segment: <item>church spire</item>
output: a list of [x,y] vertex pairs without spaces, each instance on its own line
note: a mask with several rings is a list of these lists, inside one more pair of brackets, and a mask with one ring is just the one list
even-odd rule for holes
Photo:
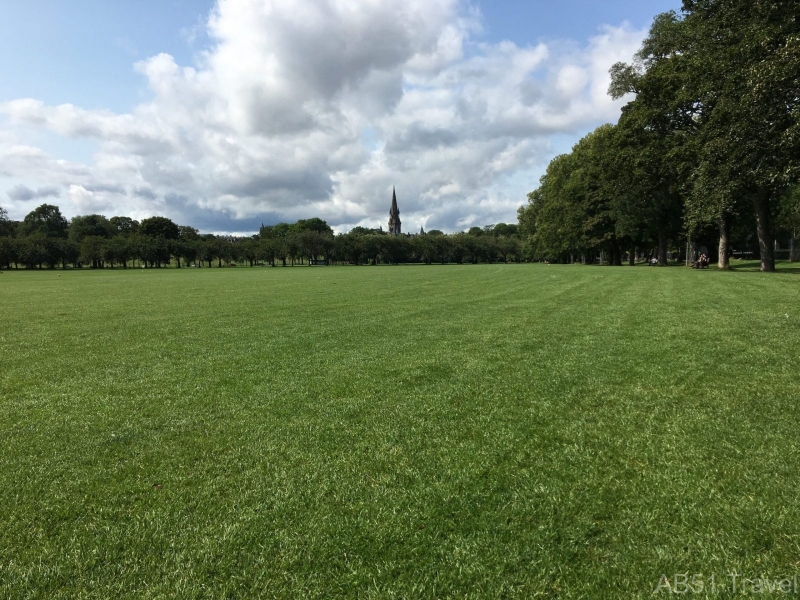
[[390,214],[389,223],[389,234],[401,234],[401,226],[400,215],[397,203],[395,187],[393,185],[393,193],[391,206],[389,216]]

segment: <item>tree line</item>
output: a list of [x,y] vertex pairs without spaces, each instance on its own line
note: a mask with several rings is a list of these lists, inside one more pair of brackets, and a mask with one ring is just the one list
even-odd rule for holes
[[600,260],[618,266],[626,255],[631,264],[638,257],[654,257],[665,266],[670,250],[690,259],[699,247],[707,244],[722,270],[728,268],[734,244],[760,257],[762,271],[774,271],[776,241],[789,246],[789,260],[797,260],[796,236],[800,233],[800,73],[800,2],[773,0],[684,0],[681,11],[658,15],[632,64],[618,63],[612,67],[609,94],[616,99],[632,93],[635,98],[624,107],[618,124],[602,126],[579,141],[569,153],[555,158],[519,213],[520,234],[531,256],[563,262]]
[[194,227],[179,225],[166,217],[156,216],[139,221],[120,216],[108,218],[97,214],[77,216],[68,221],[56,205],[42,204],[19,222],[8,220],[6,211],[0,208],[0,267],[5,268],[108,268],[136,266],[159,268],[167,267],[256,265],[335,264],[464,263],[520,261],[523,257],[516,224],[499,224],[452,234],[434,230],[416,235],[390,235],[382,230],[357,227],[347,233],[334,235],[331,227],[322,219],[313,218],[261,227],[259,233],[250,237],[237,237],[202,234]]

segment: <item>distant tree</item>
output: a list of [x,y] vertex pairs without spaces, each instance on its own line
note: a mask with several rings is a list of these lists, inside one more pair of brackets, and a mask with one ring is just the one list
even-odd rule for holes
[[128,261],[130,261],[134,253],[130,239],[124,235],[117,235],[106,241],[104,258],[112,264],[119,263],[124,268],[128,268]]
[[183,241],[194,241],[199,239],[199,233],[197,229],[193,227],[187,226],[178,226],[179,234],[179,238]]
[[12,264],[18,262],[17,247],[17,241],[10,237],[0,237],[0,267],[10,269]]
[[168,264],[170,257],[170,249],[168,245],[168,240],[161,236],[156,237],[139,233],[130,238],[132,252],[145,266],[152,267],[161,268],[163,264]]
[[81,261],[85,263],[90,264],[92,268],[102,268],[106,246],[106,239],[100,236],[93,235],[89,235],[82,238],[80,245],[80,251]]
[[113,233],[113,228],[108,219],[102,215],[94,214],[89,215],[76,216],[71,219],[68,231],[69,240],[70,239],[79,245],[85,237],[90,236],[105,238],[111,237]]
[[43,233],[36,233],[31,235],[21,237],[17,239],[16,246],[17,259],[20,263],[24,264],[27,269],[41,268],[42,264],[46,262],[48,258],[48,249],[47,245],[48,239]]
[[379,257],[383,248],[383,240],[385,236],[381,234],[369,234],[361,236],[359,240],[363,254],[368,263],[375,265],[379,265]]
[[355,236],[360,236],[373,234],[380,235],[387,234],[382,229],[376,228],[367,228],[362,226],[358,226],[351,229],[349,233]]
[[20,234],[26,236],[41,235],[45,237],[58,238],[67,238],[68,223],[61,213],[59,208],[54,205],[43,204],[27,214],[22,223],[20,229]]
[[165,240],[169,255],[168,262],[171,258],[175,260],[176,268],[181,268],[181,260],[185,253],[186,247],[192,242],[185,241],[180,237],[176,239]]
[[289,257],[290,251],[286,236],[281,236],[273,239],[272,241],[272,245],[276,258],[281,260],[283,268],[287,266],[287,258]]
[[66,268],[67,264],[71,264],[75,267],[79,267],[80,253],[80,246],[74,241],[70,239],[56,239],[55,244],[57,247],[56,251],[61,262],[62,268]]
[[428,231],[426,235],[431,236],[443,236],[444,234],[441,230],[433,229],[429,231]]
[[240,251],[243,258],[248,263],[250,267],[253,267],[259,257],[259,248],[258,243],[255,239],[249,238],[238,242],[237,246]]
[[800,186],[793,186],[787,190],[781,198],[778,217],[778,223],[790,236],[790,249],[789,256],[790,262],[796,262],[800,253]]
[[470,227],[467,233],[472,236],[477,237],[483,236],[484,232],[482,228],[477,226],[472,226],[474,227]]
[[508,262],[510,255],[518,256],[519,250],[519,243],[516,236],[507,235],[496,238],[496,246],[498,254],[502,257],[503,262]]
[[200,260],[207,263],[209,268],[212,268],[212,263],[217,257],[217,246],[215,237],[211,234],[202,235],[199,242],[198,251],[199,249]]
[[270,266],[274,266],[274,264],[276,253],[276,240],[262,235],[256,244],[256,255],[258,259],[263,261]]
[[359,233],[354,233],[352,230],[346,234],[340,234],[335,237],[334,244],[334,248],[336,259],[341,262],[349,262],[355,265],[361,264],[363,252],[361,238],[365,234]]
[[516,235],[518,231],[518,226],[515,224],[497,223],[492,229],[492,234],[497,237],[500,236],[507,236]]
[[272,233],[273,237],[282,238],[287,237],[292,230],[292,225],[282,222],[272,226]]
[[309,219],[302,219],[297,221],[291,228],[294,233],[300,233],[308,231],[312,231],[321,234],[333,235],[333,231],[326,221],[318,218],[311,218]]
[[143,235],[158,238],[160,237],[166,240],[172,240],[180,238],[180,230],[178,225],[168,218],[159,216],[155,216],[142,220],[138,231]]
[[451,260],[457,264],[462,264],[468,255],[468,244],[467,239],[470,235],[460,232],[450,236],[451,244]]
[[121,235],[126,237],[138,232],[140,223],[128,217],[120,216],[114,216],[109,219],[109,223],[112,229],[113,235]]
[[384,246],[383,253],[387,262],[391,264],[399,264],[408,262],[411,254],[411,246],[408,237],[401,235],[386,235],[384,238]]
[[428,234],[411,238],[411,246],[414,257],[421,262],[427,264],[431,264],[435,258],[437,251],[435,236],[431,236],[429,231]]
[[218,262],[218,267],[222,268],[223,262],[227,263],[230,262],[232,255],[231,248],[231,244],[229,240],[221,236],[215,236],[214,241],[214,247],[215,249],[214,254]]

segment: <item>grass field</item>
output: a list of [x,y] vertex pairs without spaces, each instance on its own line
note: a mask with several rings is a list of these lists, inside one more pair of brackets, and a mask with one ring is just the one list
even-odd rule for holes
[[651,598],[662,574],[693,573],[716,576],[717,597],[733,597],[726,574],[776,578],[800,574],[800,274],[667,269],[528,265],[204,269],[4,273],[0,284],[0,598],[222,598],[265,597],[368,598]]

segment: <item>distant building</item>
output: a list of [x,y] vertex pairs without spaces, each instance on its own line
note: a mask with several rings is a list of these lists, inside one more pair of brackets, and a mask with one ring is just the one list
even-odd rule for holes
[[390,234],[397,235],[401,235],[401,226],[400,215],[397,203],[395,188],[393,186],[393,194],[391,207],[389,215],[388,230]]

